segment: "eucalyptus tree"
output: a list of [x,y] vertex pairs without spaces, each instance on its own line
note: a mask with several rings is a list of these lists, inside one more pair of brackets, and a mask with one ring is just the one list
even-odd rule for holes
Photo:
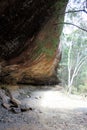
[[[76,78],[77,78],[79,73],[84,65],[87,61],[87,29],[86,31],[87,24],[86,22],[87,18],[86,5],[86,1],[80,1],[76,0],[76,1],[73,0],[72,4],[70,0],[70,2],[66,10],[65,20],[64,24],[65,22],[64,30],[61,37],[62,49],[62,58],[61,62],[62,70],[61,68],[62,76],[63,83],[64,81],[67,86],[67,89],[70,94],[72,90],[72,87]],[[72,25],[73,26],[68,26],[68,25]],[[72,10],[71,8],[72,5]],[[74,5],[75,4],[77,5]],[[77,6],[78,5],[80,6]]]

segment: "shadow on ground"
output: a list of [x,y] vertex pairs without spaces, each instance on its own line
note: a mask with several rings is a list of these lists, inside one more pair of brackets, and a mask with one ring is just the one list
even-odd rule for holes
[[[52,86],[48,88],[48,86],[36,88],[35,86],[21,86],[14,92],[13,93],[14,97],[15,97],[20,100],[21,100],[22,103],[27,104],[32,108],[32,109],[26,112],[19,113],[15,114],[12,112],[5,109],[0,105],[0,130],[87,130],[87,100],[83,100],[82,97],[78,96],[72,96],[74,95],[68,96],[63,93],[63,92],[62,88],[58,86]],[[1,104],[1,100],[0,102]]]

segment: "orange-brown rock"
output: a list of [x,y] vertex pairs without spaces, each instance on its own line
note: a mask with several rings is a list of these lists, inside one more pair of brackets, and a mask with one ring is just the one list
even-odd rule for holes
[[57,70],[58,64],[60,60],[60,55],[59,38],[62,30],[62,26],[56,24],[62,21],[63,21],[64,13],[67,2],[67,0],[15,0],[1,0],[0,3],[0,82],[13,84],[14,83],[19,83],[40,84],[54,84],[59,82],[57,76]]

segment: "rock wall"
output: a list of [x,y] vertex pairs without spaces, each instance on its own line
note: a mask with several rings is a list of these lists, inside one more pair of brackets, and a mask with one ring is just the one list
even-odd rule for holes
[[0,3],[0,81],[1,83],[5,83],[12,84],[17,83],[40,84],[54,84],[59,82],[58,78],[57,77],[57,70],[58,64],[60,60],[60,59],[59,38],[62,30],[63,25],[57,24],[58,23],[62,21],[63,21],[65,8],[68,0],[17,0],[1,0]]

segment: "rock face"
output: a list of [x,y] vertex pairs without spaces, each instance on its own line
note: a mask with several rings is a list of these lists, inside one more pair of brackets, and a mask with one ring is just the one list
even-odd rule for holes
[[58,83],[57,73],[58,62],[59,64],[60,59],[59,38],[62,30],[62,26],[56,24],[62,21],[63,21],[64,14],[65,9],[68,0],[16,0],[1,0],[0,3],[0,82],[5,83],[11,84],[15,83],[19,83],[40,84],[49,84]]

